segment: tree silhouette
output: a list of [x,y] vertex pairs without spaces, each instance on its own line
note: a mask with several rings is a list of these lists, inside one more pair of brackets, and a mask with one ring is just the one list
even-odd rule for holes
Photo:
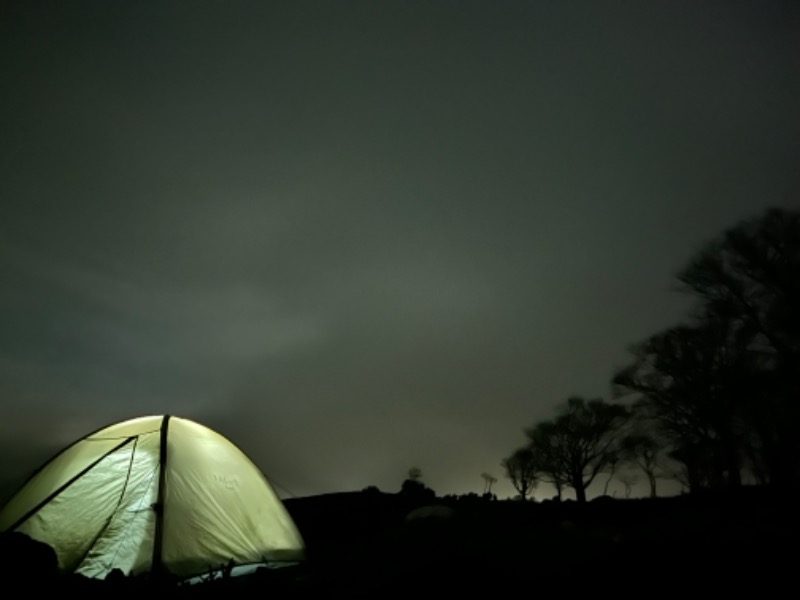
[[662,446],[651,434],[640,431],[628,435],[622,438],[619,445],[619,449],[622,459],[637,466],[646,475],[649,486],[650,497],[656,498],[657,494],[657,479],[664,476],[664,471],[660,461]]
[[604,486],[603,495],[608,496],[608,489],[610,484],[613,479],[617,469],[620,463],[620,457],[619,452],[611,452],[608,457],[607,464],[605,469],[608,473],[608,477]]
[[519,494],[522,500],[526,500],[538,483],[538,474],[539,470],[535,460],[534,453],[528,448],[520,448],[510,456],[504,459],[501,464],[512,484]]
[[421,480],[422,476],[422,470],[418,467],[411,467],[408,472],[407,477],[409,480],[416,481]]
[[497,480],[497,478],[488,473],[485,472],[480,475],[484,480],[484,485],[483,494],[491,494],[491,489],[493,485]]
[[714,485],[738,486],[741,482],[742,452],[741,424],[742,416],[740,405],[742,399],[741,388],[731,383],[746,371],[746,345],[737,336],[730,320],[708,315],[693,326],[685,325],[674,327],[651,338],[634,350],[636,362],[616,375],[613,381],[618,389],[642,393],[642,401],[638,407],[657,423],[659,432],[675,447],[688,444],[703,448],[714,455],[713,467],[717,472],[710,477]]
[[721,487],[721,479],[722,475],[718,468],[718,462],[715,456],[715,450],[711,442],[703,441],[683,441],[668,452],[668,456],[680,465],[679,469],[672,474],[691,494],[705,489]]
[[630,498],[632,491],[633,486],[640,480],[637,474],[630,471],[623,471],[617,474],[617,479],[624,485],[624,493],[626,499]]
[[594,480],[614,459],[616,436],[629,417],[629,411],[625,406],[606,403],[603,399],[585,400],[581,397],[573,397],[568,399],[558,416],[552,421],[541,422],[525,432],[529,438],[529,447],[535,457],[540,472],[546,472],[556,483],[574,488],[578,502],[586,502],[586,489]]
[[800,404],[796,400],[800,394],[800,302],[800,212],[772,208],[757,218],[741,222],[707,245],[678,276],[687,290],[700,297],[704,314],[723,315],[730,319],[740,341],[747,349],[747,368],[735,373],[730,383],[733,393],[739,393],[741,417],[748,423],[751,445],[745,449],[750,457],[753,471],[769,481],[780,484],[800,478],[800,438],[795,429],[800,416]]
[[436,495],[434,491],[426,486],[422,481],[422,472],[420,468],[416,467],[411,467],[408,472],[407,477],[401,484],[400,495],[416,503],[423,503],[434,499]]
[[800,442],[795,430],[800,418],[800,403],[795,401],[800,393],[800,293],[800,213],[772,209],[757,219],[745,221],[725,232],[694,257],[678,277],[685,290],[698,296],[700,302],[689,324],[676,326],[649,338],[633,348],[634,362],[612,378],[619,394],[636,394],[640,399],[638,407],[656,420],[659,435],[665,435],[671,457],[683,463],[683,477],[691,492],[704,487],[739,486],[745,467],[761,481],[779,484],[800,479]]
[[[777,209],[771,209],[758,218],[741,222],[707,245],[677,277],[688,289],[703,299],[706,309],[712,312],[736,315],[742,326],[753,326],[761,343],[772,349],[782,368],[793,368],[800,353],[800,315],[796,309],[800,304],[800,212]],[[792,383],[798,384],[796,375]]]

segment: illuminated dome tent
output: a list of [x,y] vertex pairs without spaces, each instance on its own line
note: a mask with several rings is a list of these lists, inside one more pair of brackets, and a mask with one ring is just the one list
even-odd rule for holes
[[132,575],[150,572],[186,577],[203,574],[227,565],[284,564],[304,559],[304,543],[295,523],[261,471],[229,440],[208,428],[184,418],[165,416],[147,416],[114,424],[86,436],[67,447],[33,474],[0,512],[0,531],[19,531],[54,548],[62,571],[103,579],[113,568]]

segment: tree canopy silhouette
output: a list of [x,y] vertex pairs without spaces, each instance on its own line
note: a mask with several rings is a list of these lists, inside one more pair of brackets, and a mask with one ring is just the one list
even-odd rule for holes
[[522,500],[526,500],[533,491],[539,480],[539,468],[535,460],[534,454],[530,448],[525,447],[517,450],[510,456],[504,459],[501,463],[515,490],[519,493]]
[[559,490],[563,486],[573,487],[579,502],[586,502],[586,490],[596,477],[615,460],[617,436],[629,415],[628,409],[620,405],[607,403],[602,399],[585,400],[581,397],[571,397],[554,420],[541,422],[526,431],[529,441],[529,447],[533,454],[538,471],[550,477]]
[[[623,437],[619,443],[619,451],[621,459],[638,467],[646,475],[649,486],[649,496],[655,498],[657,495],[657,479],[664,476],[664,470],[661,463],[662,447],[658,440],[650,433],[645,430],[633,432]],[[617,476],[624,483],[623,477]],[[626,492],[630,493],[626,485]]]
[[684,290],[698,297],[699,302],[688,324],[679,325],[652,336],[633,348],[634,361],[612,378],[620,394],[636,394],[640,400],[639,409],[652,417],[671,445],[670,455],[684,464],[685,477],[691,491],[707,487],[739,486],[745,470],[762,482],[780,483],[797,482],[800,477],[800,444],[796,429],[800,413],[800,310],[800,212],[772,209],[755,219],[740,222],[704,247],[677,276]]

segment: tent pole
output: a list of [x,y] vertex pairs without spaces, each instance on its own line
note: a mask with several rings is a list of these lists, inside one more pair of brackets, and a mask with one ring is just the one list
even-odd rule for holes
[[118,450],[137,439],[137,436],[131,436],[112,448],[79,472],[18,519],[14,524],[7,528],[6,531],[14,531],[24,523],[29,518],[84,475],[96,466],[103,460]]
[[163,564],[162,550],[163,536],[164,508],[165,484],[165,477],[167,457],[167,438],[170,415],[165,415],[162,422],[160,433],[159,474],[157,500],[153,507],[156,519],[155,523],[154,542],[152,562],[152,572],[156,578],[160,578],[166,574]]

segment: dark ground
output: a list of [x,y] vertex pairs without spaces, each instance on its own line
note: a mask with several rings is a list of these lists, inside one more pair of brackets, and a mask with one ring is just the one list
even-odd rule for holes
[[[284,501],[307,543],[307,559],[303,565],[272,570],[262,569],[254,575],[165,590],[172,596],[267,596],[278,593],[356,598],[411,596],[535,595],[539,593],[668,596],[693,594],[792,593],[797,566],[800,523],[795,494],[748,487],[735,494],[708,494],[704,496],[625,500],[599,499],[581,506],[573,502],[525,503],[484,499],[474,496],[423,501],[375,491],[334,494]],[[10,587],[15,581],[29,589],[46,586],[83,597],[107,592],[151,591],[152,584],[143,580],[91,581],[79,577],[47,576],[49,570],[13,565],[14,557],[4,556],[3,582]],[[409,519],[408,514],[423,504],[449,507],[433,516]]]

